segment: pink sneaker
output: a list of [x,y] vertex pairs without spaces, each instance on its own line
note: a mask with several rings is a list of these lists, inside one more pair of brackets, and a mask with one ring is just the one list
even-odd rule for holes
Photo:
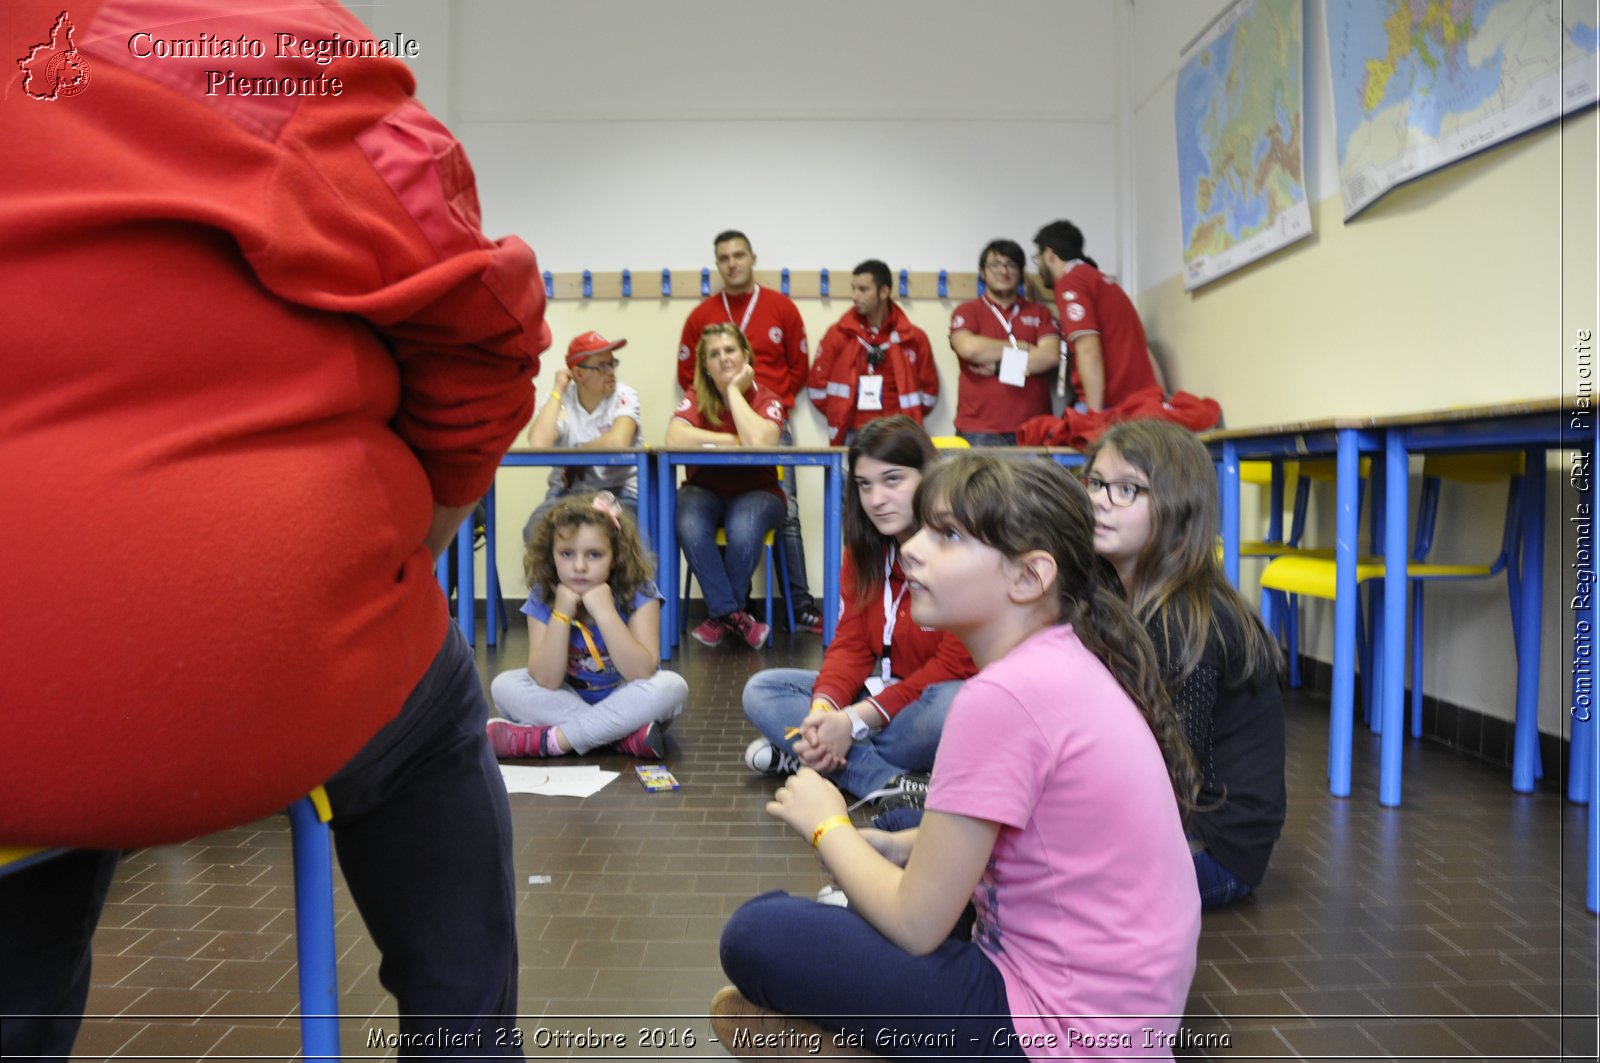
[[724,618],[710,617],[692,630],[691,635],[695,640],[708,647],[716,647],[721,644],[728,630]]
[[666,748],[663,731],[657,723],[650,723],[615,743],[617,749],[625,754],[642,759],[657,759],[665,756]]
[[770,630],[769,626],[757,620],[750,614],[741,610],[734,613],[725,619],[727,625],[753,649],[759,649],[766,643]]
[[531,725],[519,725],[507,720],[498,718],[487,721],[487,732],[490,743],[497,758],[504,759],[545,757],[546,737],[551,728]]

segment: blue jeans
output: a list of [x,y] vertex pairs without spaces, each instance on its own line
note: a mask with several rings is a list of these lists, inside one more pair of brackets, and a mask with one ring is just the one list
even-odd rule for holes
[[1016,434],[1004,432],[970,432],[958,430],[957,435],[968,442],[972,447],[1007,447],[1016,445]]
[[1193,860],[1203,909],[1224,907],[1251,893],[1250,887],[1238,879],[1214,858],[1209,851],[1191,844]]
[[[744,608],[751,578],[762,555],[764,536],[782,521],[785,507],[784,499],[767,490],[754,490],[724,501],[719,495],[695,485],[685,484],[678,489],[676,524],[679,545],[702,589],[710,617],[723,617]],[[725,551],[719,549],[715,540],[718,527],[725,529],[727,544]]]
[[[928,685],[917,699],[907,704],[887,725],[864,740],[853,743],[845,765],[833,778],[840,788],[861,797],[883,787],[892,776],[908,772],[926,772],[931,770],[946,716],[961,682],[952,681]],[[772,743],[787,751],[794,741],[783,737],[786,729],[797,725],[809,714],[813,688],[819,673],[800,669],[780,668],[763,670],[750,679],[743,690],[745,717]],[[866,691],[860,691],[857,699],[864,698]]]
[[[892,1058],[916,1055],[946,1058],[980,1056],[1021,1058],[1001,972],[973,941],[948,939],[926,956],[914,956],[887,940],[855,911],[773,891],[744,903],[725,924],[719,949],[722,967],[736,988],[757,1006],[810,1019],[829,1031],[849,1031],[860,1039],[860,1050]],[[892,1041],[879,1040],[893,1034],[925,1036]]]
[[[786,506],[781,535],[781,547],[784,552],[788,578],[787,596],[797,614],[803,609],[815,607],[815,601],[809,591],[801,527],[798,508],[796,475],[797,467],[785,467],[781,484],[785,496]],[[786,420],[780,431],[780,445],[793,447],[793,435],[790,423]]]

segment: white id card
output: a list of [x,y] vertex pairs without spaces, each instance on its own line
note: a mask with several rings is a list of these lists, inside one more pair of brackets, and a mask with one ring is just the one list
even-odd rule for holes
[[1018,387],[1024,386],[1027,378],[1028,351],[1015,346],[1009,346],[1003,351],[997,375],[1001,383]]
[[883,409],[882,401],[883,377],[878,375],[867,375],[858,378],[858,394],[857,409],[863,411],[879,411]]
[[871,675],[865,680],[864,685],[870,695],[875,696],[881,695],[886,688],[885,682],[879,675]]

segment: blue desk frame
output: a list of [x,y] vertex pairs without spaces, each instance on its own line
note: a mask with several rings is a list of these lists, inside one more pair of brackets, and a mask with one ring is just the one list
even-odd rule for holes
[[[1353,668],[1360,453],[1381,454],[1382,496],[1373,500],[1380,531],[1373,545],[1385,559],[1381,661],[1378,671],[1380,728],[1380,804],[1393,807],[1401,804],[1401,757],[1403,749],[1409,502],[1409,455],[1414,451],[1524,448],[1529,472],[1524,481],[1519,554],[1511,560],[1521,587],[1516,649],[1518,677],[1514,732],[1512,785],[1515,792],[1532,792],[1538,773],[1539,623],[1543,600],[1546,452],[1555,449],[1574,452],[1573,468],[1584,469],[1583,483],[1574,483],[1580,501],[1594,517],[1592,483],[1598,433],[1593,411],[1574,411],[1567,400],[1515,406],[1484,407],[1372,420],[1347,420],[1214,434],[1207,444],[1219,457],[1225,570],[1236,587],[1239,579],[1240,459],[1250,457],[1274,460],[1334,452],[1338,461],[1336,553],[1335,652],[1330,739],[1330,790],[1336,797],[1350,794],[1350,743],[1353,721]],[[1600,912],[1600,740],[1592,720],[1580,719],[1574,705],[1568,800],[1588,804],[1586,904],[1591,912]],[[1576,612],[1578,625],[1587,625],[1592,667],[1593,639],[1600,634],[1600,603],[1593,592]]]
[[684,465],[819,467],[824,470],[823,590],[821,595],[824,646],[831,642],[836,628],[841,590],[843,473],[846,453],[842,448],[656,448],[656,542],[659,554],[658,580],[666,600],[661,623],[661,660],[671,660],[673,634],[679,625],[679,552],[676,536],[676,466]]
[[[638,501],[639,519],[652,543],[660,543],[652,521],[650,450],[640,447],[613,450],[604,449],[550,448],[507,452],[501,459],[499,467],[573,467],[635,465],[638,472]],[[475,645],[475,582],[472,521],[466,520],[457,533],[456,609],[455,620],[469,645]],[[486,564],[486,643],[495,646],[498,636],[496,624],[501,598],[500,582],[490,574],[493,569]],[[496,507],[495,486],[492,482],[485,495],[486,559],[493,556],[496,545]],[[448,595],[449,577],[447,555],[442,555],[436,567],[437,578]]]

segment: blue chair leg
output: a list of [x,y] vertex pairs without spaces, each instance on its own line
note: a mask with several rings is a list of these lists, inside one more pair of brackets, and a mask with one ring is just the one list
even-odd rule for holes
[[1413,584],[1412,600],[1411,679],[1412,685],[1410,731],[1412,738],[1420,738],[1422,734],[1424,663],[1424,639],[1423,635],[1424,607],[1424,583],[1416,580]]
[[1296,595],[1284,594],[1283,621],[1288,662],[1288,684],[1291,689],[1298,689],[1302,684],[1298,632],[1298,623],[1300,604]]
[[[334,926],[331,836],[326,818],[326,799],[319,789],[311,796],[302,798],[289,807],[294,860],[297,950],[303,1056],[307,1060],[338,1060],[340,1055],[338,1021],[337,966]],[[322,808],[314,803],[313,796],[322,796]]]
[[1381,724],[1373,712],[1373,693],[1372,642],[1366,621],[1366,611],[1363,607],[1358,589],[1356,605],[1356,644],[1357,670],[1360,682],[1363,721],[1367,723],[1373,732],[1377,733]]
[[[780,578],[784,591],[783,596],[788,629],[792,634],[795,629],[795,619],[792,595],[788,591],[789,586],[788,567],[786,551],[780,548],[776,551]],[[772,561],[772,552],[769,548],[768,559],[769,568]],[[768,620],[770,628],[771,620],[770,615]]]

